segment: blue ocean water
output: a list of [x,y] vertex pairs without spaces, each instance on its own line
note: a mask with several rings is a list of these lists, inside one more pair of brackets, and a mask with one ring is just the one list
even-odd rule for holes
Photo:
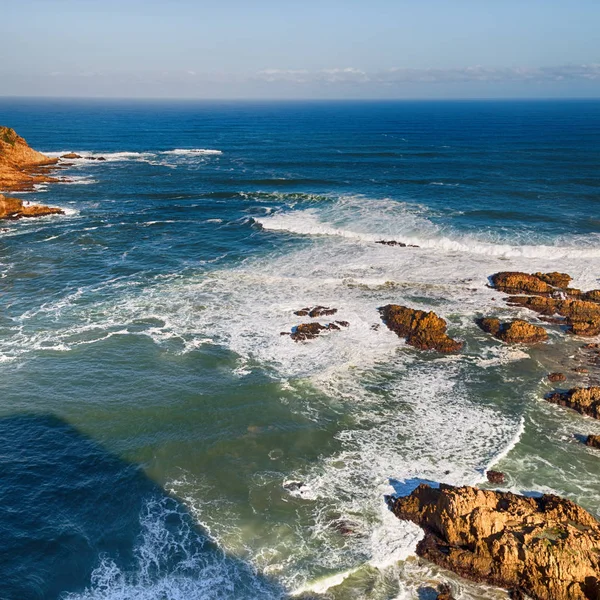
[[[382,496],[422,479],[477,484],[492,463],[507,471],[512,490],[557,491],[598,512],[598,459],[574,435],[600,432],[599,425],[542,403],[545,373],[558,369],[577,344],[555,329],[547,346],[527,350],[510,348],[483,335],[473,321],[484,314],[517,315],[487,285],[487,277],[498,270],[567,271],[581,289],[600,288],[600,101],[456,102],[183,102],[1,99],[0,123],[14,127],[33,147],[56,157],[72,151],[84,158],[61,162],[60,181],[22,195],[23,199],[64,208],[66,216],[7,223],[0,237],[0,371],[2,454],[0,505],[8,516],[0,525],[7,550],[0,561],[4,598],[283,598],[303,591],[335,598],[417,598],[431,583],[452,577],[411,560],[419,530],[392,517]],[[380,325],[377,309],[388,301],[434,310],[449,321],[451,335],[467,341],[464,353],[454,358],[416,352]],[[350,326],[306,344],[281,335],[302,321],[293,311],[315,305],[334,306]],[[500,598],[500,592],[452,580],[464,598]],[[394,240],[419,247],[384,246],[377,240]]]

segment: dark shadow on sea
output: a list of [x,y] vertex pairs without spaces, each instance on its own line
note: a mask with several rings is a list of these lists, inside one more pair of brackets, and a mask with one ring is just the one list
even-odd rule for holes
[[225,555],[198,525],[182,504],[145,476],[139,465],[128,463],[109,453],[97,443],[57,417],[42,415],[19,415],[0,419],[0,599],[5,600],[56,600],[90,588],[94,576],[93,587],[107,585],[106,579],[97,582],[97,569],[103,557],[116,567],[117,585],[133,591],[119,598],[136,598],[135,590],[157,588],[157,598],[170,599],[169,586],[182,584],[188,598],[282,598],[287,595],[281,586],[253,571],[252,567],[237,558]]

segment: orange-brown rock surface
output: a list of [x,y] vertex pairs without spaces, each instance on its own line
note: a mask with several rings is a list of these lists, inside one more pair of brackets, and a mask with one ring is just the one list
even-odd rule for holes
[[59,214],[64,214],[63,210],[58,208],[39,205],[24,205],[23,201],[19,199],[6,197],[0,194],[0,219],[14,220],[22,218],[36,217]]
[[546,321],[558,324],[564,324],[571,333],[583,336],[593,336],[600,335],[600,290],[593,290],[586,292],[568,287],[572,277],[564,273],[537,273],[532,275],[519,272],[501,272],[491,276],[492,285],[501,291],[513,294],[531,294],[529,295],[512,295],[505,301],[512,306],[521,306],[541,314]]
[[[12,129],[0,126],[0,190],[24,191],[32,189],[35,183],[58,181],[43,172],[57,163],[57,159],[50,158],[30,148],[25,140]],[[26,203],[19,199],[7,197],[0,193],[0,219],[17,219],[25,217],[36,217],[55,214],[65,214],[61,209]]]
[[323,316],[328,316],[337,313],[337,309],[321,306],[317,306],[313,307],[306,307],[294,312],[295,315],[300,316],[309,316],[312,318]]
[[405,338],[407,343],[420,349],[431,349],[446,353],[460,350],[463,344],[450,338],[446,333],[447,326],[446,321],[434,313],[413,309],[403,306],[390,304],[379,309],[384,323],[399,336]]
[[587,446],[600,449],[600,435],[595,435],[591,434],[587,436],[586,440],[586,444]]
[[507,323],[501,323],[499,319],[495,318],[484,318],[476,321],[481,329],[491,334],[495,337],[507,343],[517,343],[532,344],[548,340],[547,332],[543,327],[531,324],[523,320],[517,319]]
[[425,535],[416,548],[418,555],[458,574],[472,580],[511,589],[514,594],[524,593],[537,600],[598,600],[600,596],[600,524],[596,518],[573,502],[553,495],[544,495],[539,498],[526,497],[506,492],[483,490],[468,486],[456,487],[442,484],[438,490],[423,483],[408,496],[388,499],[389,505],[397,517],[414,522],[423,528]]
[[57,163],[58,159],[48,157],[30,148],[26,141],[12,129],[0,126],[0,190],[9,191],[22,191],[32,189],[35,183],[55,181],[57,179],[47,176],[47,168]]
[[573,388],[565,392],[554,392],[546,396],[546,400],[552,403],[567,407],[594,418],[600,419],[600,387],[593,386],[585,388]]
[[318,322],[306,323],[300,324],[293,329],[292,332],[281,332],[281,335],[288,335],[295,341],[304,341],[318,337],[322,332],[331,331],[339,331],[341,327],[348,327],[349,323],[345,321],[335,321],[324,325]]

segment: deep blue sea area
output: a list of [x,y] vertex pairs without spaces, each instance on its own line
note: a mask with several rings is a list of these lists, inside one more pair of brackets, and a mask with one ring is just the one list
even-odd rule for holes
[[[560,493],[599,514],[599,456],[580,442],[581,435],[600,432],[600,424],[540,401],[551,388],[544,375],[566,367],[581,342],[548,325],[550,342],[534,348],[509,347],[482,333],[474,322],[481,316],[536,318],[531,312],[507,306],[487,278],[500,270],[568,272],[579,289],[600,289],[600,101],[224,102],[27,99],[0,100],[0,125],[12,126],[34,148],[57,158],[72,151],[81,158],[60,160],[57,181],[17,195],[24,200],[64,208],[66,215],[5,223],[0,234],[0,532],[0,596],[1,600],[60,599],[144,600],[285,598],[304,592],[334,599],[425,599],[439,581],[449,581],[461,599],[500,599],[504,592],[471,584],[413,559],[419,528],[396,519],[386,508],[384,494],[411,489],[419,481],[485,485],[485,470],[492,465],[508,474],[507,489]],[[448,321],[450,335],[466,342],[460,355],[444,356],[412,349],[382,324],[377,308],[391,302],[434,311]],[[332,307],[349,326],[299,344],[284,334],[309,319],[293,312],[317,305]],[[594,384],[595,373],[569,374],[569,385]],[[402,242],[407,247],[376,244],[382,240]]]

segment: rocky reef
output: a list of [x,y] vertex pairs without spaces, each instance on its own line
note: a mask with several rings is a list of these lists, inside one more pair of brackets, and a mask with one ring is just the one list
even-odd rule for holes
[[[30,148],[26,141],[12,129],[0,126],[0,190],[11,191],[28,191],[33,189],[35,184],[58,181],[47,174],[48,169],[56,165],[58,159],[50,158]],[[17,198],[11,198],[0,194],[0,219],[17,219],[25,217],[35,217],[65,213],[61,209],[37,205],[30,205]]]
[[47,175],[48,167],[56,165],[58,159],[48,157],[30,148],[26,141],[11,128],[0,126],[0,190],[9,191],[28,191],[33,189],[34,184],[56,181],[56,179]]
[[64,214],[63,210],[59,208],[36,205],[25,205],[21,199],[6,197],[0,193],[0,219],[15,220],[22,218],[38,217],[50,215]]
[[389,329],[393,331],[400,337],[404,337],[409,345],[425,350],[430,349],[445,353],[455,352],[461,350],[463,343],[450,338],[446,333],[447,325],[446,321],[433,312],[427,312],[398,305],[389,304],[379,309],[382,319]]
[[600,449],[600,435],[595,435],[592,434],[588,435],[585,442],[587,446],[595,448]]
[[565,392],[554,392],[546,396],[546,400],[552,403],[570,408],[582,414],[598,419],[600,419],[600,387],[593,386],[585,388],[573,388]]
[[600,290],[593,290],[586,292],[568,286],[572,278],[566,273],[541,273],[529,274],[518,272],[500,272],[491,276],[490,280],[493,286],[498,290],[512,294],[506,301],[511,306],[520,306],[534,311],[542,315],[545,320],[557,324],[564,324],[569,332],[582,336],[593,336],[600,335]]
[[546,331],[543,327],[531,324],[523,320],[518,319],[502,324],[498,318],[484,318],[477,321],[477,323],[482,330],[507,343],[513,343],[534,344],[548,340],[548,335]]
[[507,492],[484,490],[468,486],[456,487],[442,484],[438,489],[422,483],[408,497],[388,497],[389,506],[398,518],[414,522],[424,530],[425,535],[416,548],[418,555],[471,580],[510,589],[513,598],[525,594],[536,600],[598,600],[600,596],[600,523],[589,513],[571,501],[552,495],[544,495],[538,498],[527,497]]

